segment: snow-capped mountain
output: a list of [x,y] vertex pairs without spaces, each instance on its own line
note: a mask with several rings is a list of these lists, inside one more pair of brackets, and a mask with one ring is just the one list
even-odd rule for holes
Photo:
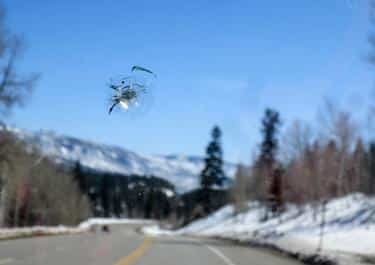
[[[39,149],[45,155],[60,163],[70,163],[78,161],[84,166],[96,170],[127,174],[131,174],[154,175],[168,180],[175,185],[179,192],[187,191],[197,187],[199,182],[199,174],[203,166],[203,159],[195,156],[161,155],[157,155],[147,156],[138,154],[120,147],[96,143],[72,137],[57,134],[53,132],[49,131],[30,132],[13,128],[12,131],[21,139]],[[235,165],[231,163],[225,163],[224,169],[228,177],[232,178],[234,174]]]

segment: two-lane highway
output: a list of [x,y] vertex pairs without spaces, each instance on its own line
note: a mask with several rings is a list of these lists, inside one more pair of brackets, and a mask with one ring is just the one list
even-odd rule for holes
[[102,232],[50,237],[42,237],[4,241],[0,241],[0,265],[116,265],[234,265],[296,265],[300,263],[272,252],[234,245],[226,241],[210,240],[203,240],[181,237],[159,237],[151,238],[137,233],[135,225],[118,225],[111,227],[111,232],[107,234]]

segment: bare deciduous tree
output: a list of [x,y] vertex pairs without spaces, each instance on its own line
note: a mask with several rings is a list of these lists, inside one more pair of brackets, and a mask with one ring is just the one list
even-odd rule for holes
[[349,112],[344,111],[340,110],[336,107],[330,102],[326,101],[325,107],[321,113],[320,117],[322,122],[322,130],[325,135],[327,140],[332,140],[336,142],[338,149],[338,162],[339,168],[337,174],[337,192],[336,196],[342,196],[345,192],[344,178],[347,168],[349,156],[354,146],[357,134],[357,126],[351,116]]
[[247,194],[249,183],[250,176],[249,171],[246,167],[241,164],[239,164],[236,171],[234,184],[232,188],[232,197],[234,202],[235,212],[236,213],[240,213],[247,210],[247,206],[248,194]]
[[365,155],[366,151],[364,145],[364,144],[361,138],[360,137],[357,141],[353,154],[350,161],[350,166],[351,170],[349,172],[348,180],[346,184],[347,186],[347,190],[358,192],[363,191],[361,192],[365,191],[365,186],[369,185],[366,183],[368,179],[368,173],[366,169],[366,159]]
[[44,225],[56,225],[60,224],[75,225],[80,221],[86,218],[90,215],[90,207],[87,198],[81,194],[77,185],[70,174],[57,166],[46,158],[41,157],[39,153],[35,152],[26,151],[23,143],[19,141],[14,141],[12,149],[14,151],[8,156],[12,165],[17,164],[17,166],[10,168],[7,172],[7,181],[4,187],[6,197],[4,202],[5,208],[5,223],[9,226]]
[[[17,64],[23,51],[24,46],[22,38],[11,33],[5,26],[5,13],[4,8],[0,5],[0,115],[2,118],[12,110],[16,106],[20,106],[27,101],[31,94],[32,89],[38,77],[36,74],[26,76],[21,75],[17,69]],[[9,152],[9,143],[12,143],[12,140],[8,133],[5,132],[5,127],[2,123],[0,129],[2,132],[0,136],[0,182],[3,183],[0,187],[0,226],[2,223],[4,206],[6,194],[2,189],[7,181],[6,177],[7,175],[7,168],[16,166],[8,163],[13,160],[8,156],[13,152]]]
[[282,138],[282,145],[281,152],[284,159],[283,160],[289,162],[298,157],[303,156],[306,149],[310,144],[312,140],[312,131],[309,125],[296,119],[291,125],[291,126],[287,128]]
[[27,100],[34,85],[39,76],[35,74],[27,76],[22,76],[17,69],[17,64],[24,49],[24,42],[22,38],[11,33],[4,25],[4,19],[5,13],[2,7],[0,7],[0,110],[3,114],[9,112],[14,106],[21,105]]

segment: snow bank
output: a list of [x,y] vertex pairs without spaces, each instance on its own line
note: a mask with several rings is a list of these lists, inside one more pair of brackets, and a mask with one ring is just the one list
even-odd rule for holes
[[161,229],[160,226],[156,225],[152,225],[150,226],[146,226],[141,229],[141,231],[145,234],[155,236],[171,236],[176,235],[176,233],[172,231],[168,230]]
[[127,224],[131,224],[150,225],[155,222],[149,220],[131,219],[100,218],[92,218],[83,222],[76,227],[68,227],[60,225],[61,226],[50,227],[40,226],[21,228],[0,228],[0,240],[7,239],[22,238],[26,237],[45,236],[51,235],[74,234],[86,232],[97,225],[104,225]]
[[78,227],[81,229],[88,229],[93,226],[96,225],[106,225],[125,224],[135,224],[146,225],[150,225],[154,223],[154,221],[141,219],[130,219],[122,218],[124,219],[112,218],[91,218],[81,223]]
[[10,228],[0,229],[0,240],[7,239],[22,238],[27,237],[42,236],[53,235],[70,234],[74,234],[83,232],[87,231],[85,229],[77,227],[67,227],[63,226],[51,227],[35,226],[37,227],[19,228]]
[[[369,198],[359,194],[354,194],[330,201],[326,206],[326,210],[324,214],[321,206],[315,207],[308,205],[301,207],[293,205],[287,205],[285,211],[279,216],[270,218],[266,221],[262,221],[266,210],[257,202],[249,202],[247,212],[235,215],[233,206],[226,206],[206,218],[196,221],[184,228],[173,232],[160,230],[155,227],[150,230],[144,229],[144,232],[153,233],[157,235],[186,235],[216,237],[227,238],[247,242],[271,245],[293,254],[315,255],[318,249],[321,230],[321,222],[324,215],[326,223],[324,230],[323,250],[320,254],[343,261],[351,257],[370,256],[375,255],[375,198]],[[349,259],[345,264],[354,264],[353,259]]]

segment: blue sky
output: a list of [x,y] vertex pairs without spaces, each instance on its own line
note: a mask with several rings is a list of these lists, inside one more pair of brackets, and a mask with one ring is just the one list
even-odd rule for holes
[[[316,121],[316,113],[325,96],[357,112],[364,108],[373,86],[372,69],[362,59],[368,49],[366,40],[369,30],[367,1],[355,0],[329,0],[303,1],[297,0],[267,1],[128,1],[124,0],[96,1],[83,0],[47,1],[4,0],[7,11],[7,24],[13,31],[24,35],[29,46],[21,64],[21,70],[25,72],[38,72],[42,75],[30,102],[25,108],[15,111],[7,121],[19,127],[33,130],[48,129],[61,133],[110,144],[115,144],[146,154],[202,154],[209,138],[209,130],[215,123],[222,127],[224,135],[223,139],[226,158],[232,161],[249,161],[252,149],[259,140],[259,127],[264,108],[268,106],[279,109],[285,125],[296,118],[309,121]],[[109,93],[106,84],[110,77],[128,73],[133,64],[147,66],[159,74],[153,90],[153,103],[146,114],[140,115],[117,112],[109,117],[107,113],[107,100]]]

